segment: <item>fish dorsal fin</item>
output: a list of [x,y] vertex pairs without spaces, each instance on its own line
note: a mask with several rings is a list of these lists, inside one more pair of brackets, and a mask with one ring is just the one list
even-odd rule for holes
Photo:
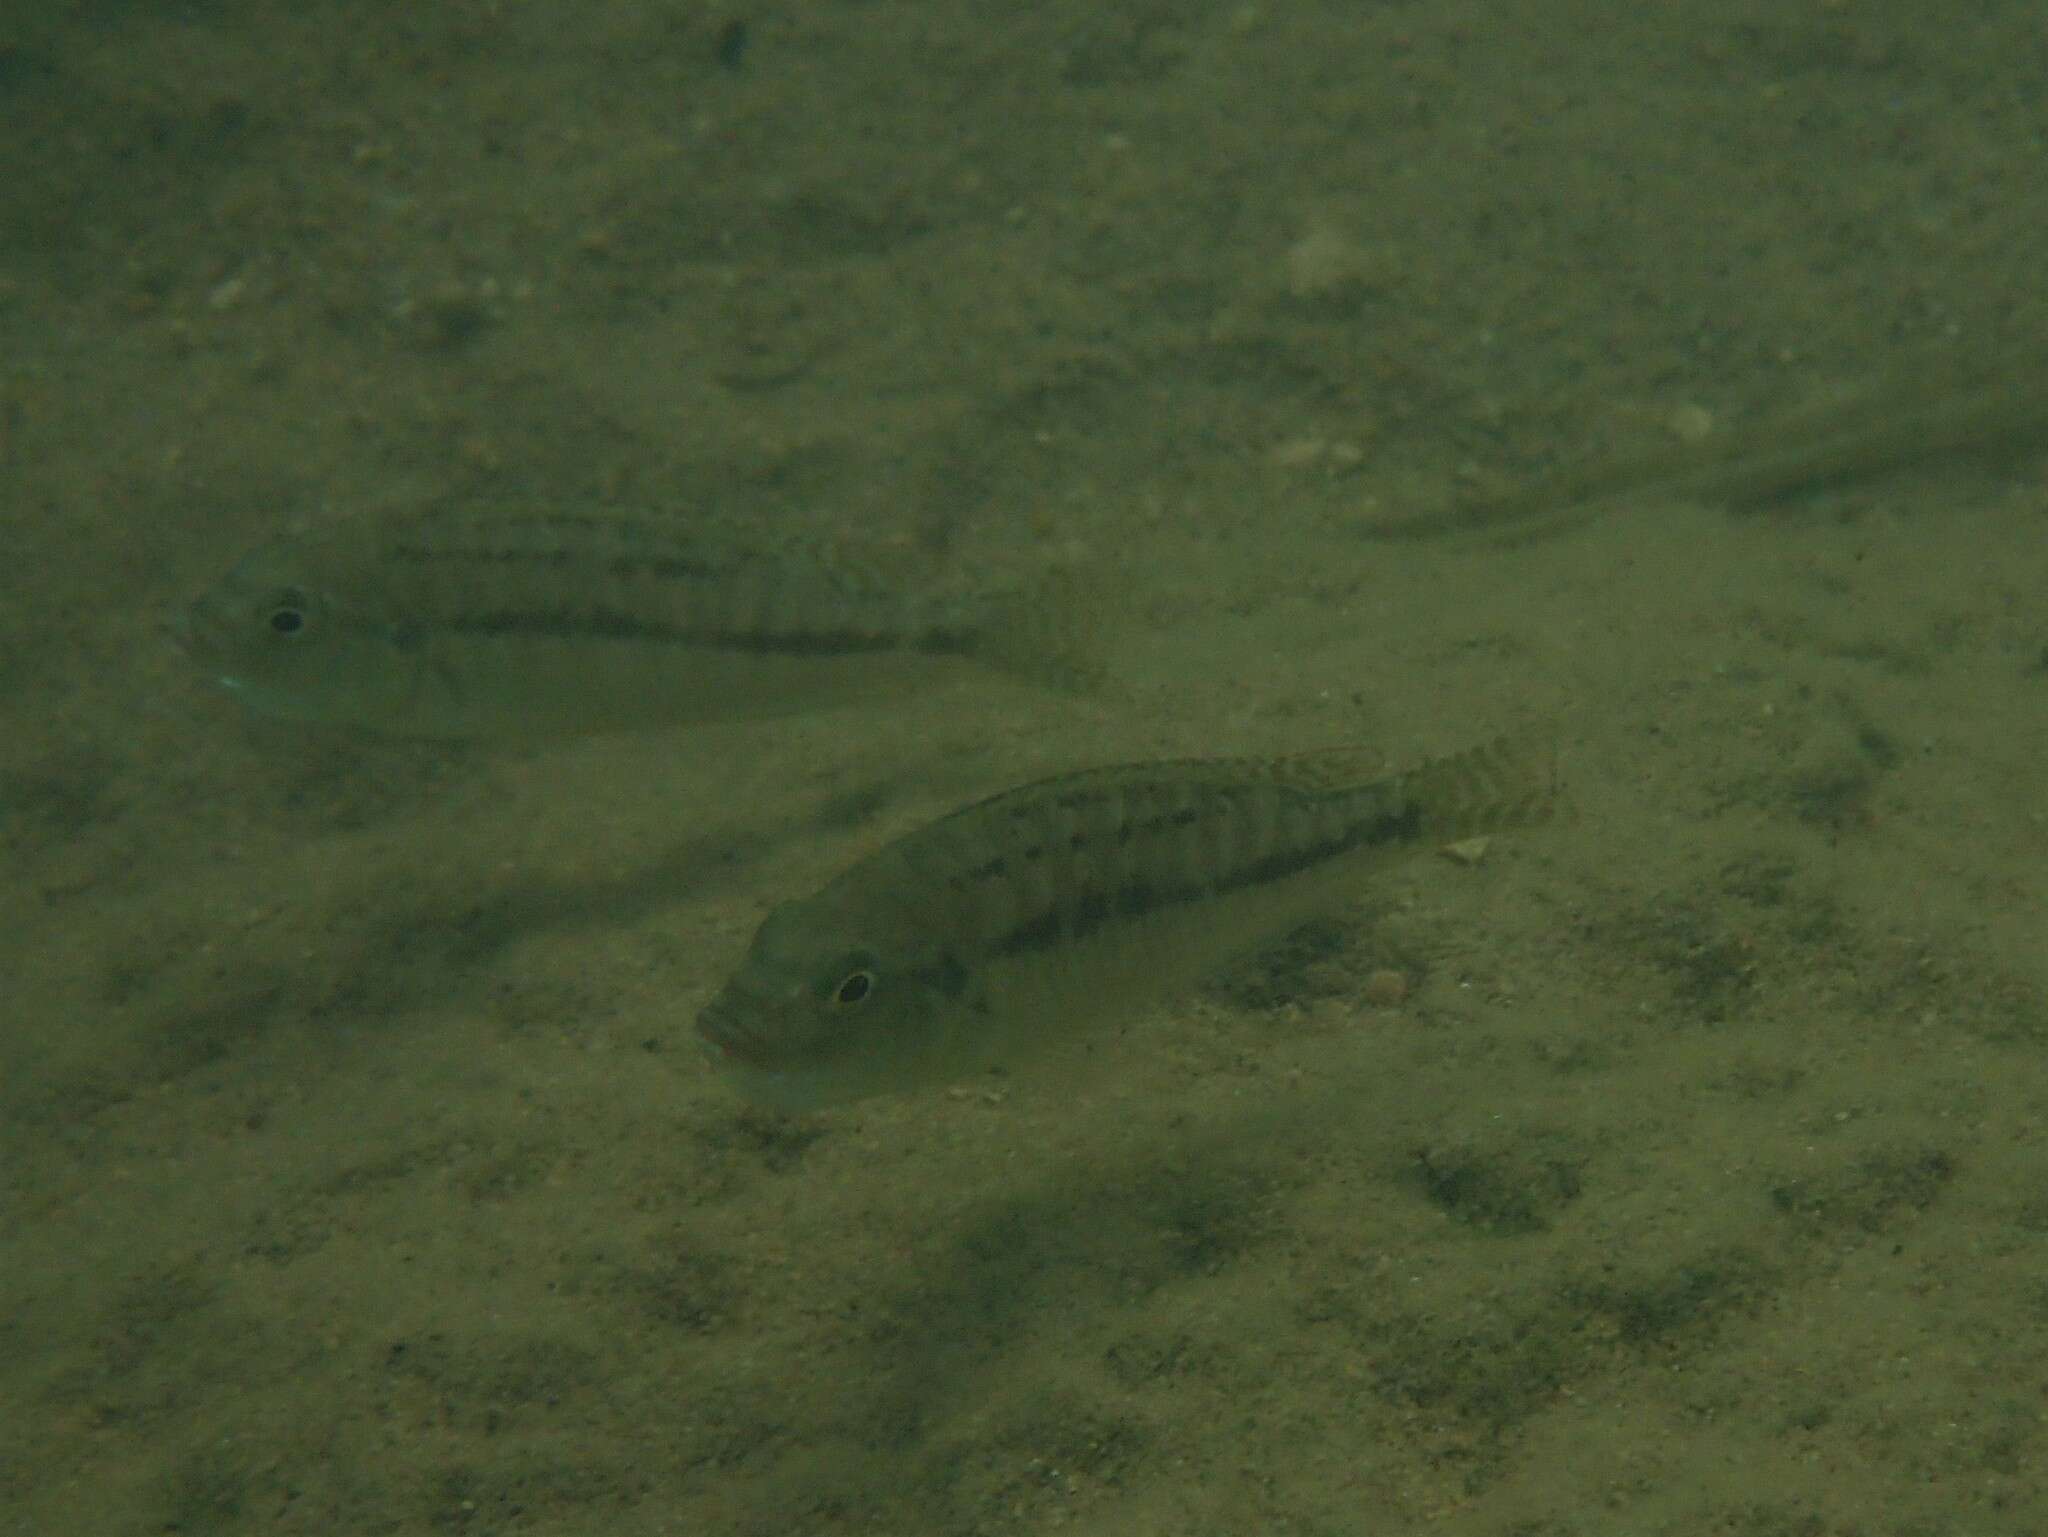
[[1359,744],[1346,744],[1269,759],[1266,777],[1278,784],[1308,793],[1326,793],[1356,788],[1389,776],[1391,769],[1386,755],[1376,747]]
[[1277,782],[1310,794],[1343,793],[1380,782],[1424,805],[1447,826],[1476,815],[1518,824],[1547,819],[1554,813],[1559,794],[1556,745],[1546,733],[1526,732],[1500,736],[1470,749],[1390,775],[1380,754],[1366,747],[1342,746],[1272,760],[1271,777]]

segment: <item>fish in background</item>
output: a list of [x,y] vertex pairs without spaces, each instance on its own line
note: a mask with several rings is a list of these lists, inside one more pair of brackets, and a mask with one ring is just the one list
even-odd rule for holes
[[872,702],[962,678],[1002,678],[1061,691],[1088,692],[1100,682],[1093,605],[1073,573],[1055,570],[1032,584],[985,590],[931,584],[911,558],[800,546],[748,545],[664,516],[491,511],[353,517],[278,540],[251,553],[186,611],[179,640],[212,681],[261,715],[431,739],[542,737],[782,715]]
[[968,806],[888,844],[806,898],[776,907],[761,925],[739,970],[698,1016],[698,1031],[714,1065],[745,1097],[779,1110],[801,1111],[955,1079],[1028,1056],[1034,1048],[1160,1001],[1346,900],[1366,873],[1422,851],[1547,819],[1556,807],[1555,755],[1546,740],[1509,737],[1385,778],[1373,753],[1347,747],[1282,758],[1172,761],[1093,770],[1047,779]]
[[2020,342],[1958,358],[1943,347],[1903,361],[1892,381],[1839,401],[1806,407],[1640,454],[1627,453],[1566,463],[1524,485],[1443,508],[1376,520],[1364,531],[1378,540],[1480,535],[1519,541],[1565,531],[1619,505],[1687,501],[1754,510],[1800,495],[1852,486],[1885,475],[1961,460],[2032,458],[2048,447],[2048,355],[2039,343]]

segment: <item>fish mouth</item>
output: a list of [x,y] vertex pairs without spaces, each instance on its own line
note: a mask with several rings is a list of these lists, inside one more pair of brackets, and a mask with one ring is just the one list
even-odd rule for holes
[[165,616],[159,627],[171,644],[192,664],[210,671],[227,652],[233,631],[230,622],[211,608],[203,599]]
[[232,694],[244,691],[249,687],[246,677],[219,669],[219,662],[226,652],[227,625],[196,603],[186,608],[163,616],[156,625],[160,637],[180,655],[186,664],[199,670],[209,685]]
[[158,616],[154,627],[159,639],[188,659],[193,659],[195,642],[192,617],[189,610],[181,609],[163,613]]
[[771,1066],[774,1055],[771,1043],[730,1004],[715,1001],[700,1011],[696,1024],[698,1034],[718,1060],[737,1062],[754,1068]]

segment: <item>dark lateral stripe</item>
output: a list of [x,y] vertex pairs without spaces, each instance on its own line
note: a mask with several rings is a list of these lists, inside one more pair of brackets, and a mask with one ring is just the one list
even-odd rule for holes
[[[1120,847],[1140,838],[1152,837],[1166,830],[1187,827],[1203,817],[1201,808],[1181,805],[1151,816],[1125,816],[1108,832],[1107,837]],[[1087,839],[1076,833],[1065,845],[1057,848],[1044,841],[1016,850],[1007,850],[966,871],[966,878],[971,881],[1001,880],[1006,878],[1013,863],[1034,861],[1050,854],[1075,853],[1082,848]],[[1045,802],[1045,808],[1055,811],[1078,811],[1099,798],[1096,792],[1079,792]]]
[[556,570],[578,565],[595,566],[611,577],[624,580],[649,577],[692,582],[712,581],[730,577],[739,566],[676,553],[659,555],[611,550],[589,551],[562,546],[500,547],[457,546],[448,548],[399,544],[392,554],[401,561],[421,565],[525,566]]
[[1248,863],[1212,882],[1171,885],[1134,884],[1117,891],[1088,891],[1072,906],[1047,910],[996,939],[991,948],[1000,955],[1024,954],[1087,938],[1114,921],[1133,921],[1174,907],[1193,904],[1285,879],[1329,860],[1370,847],[1401,845],[1414,842],[1423,834],[1424,814],[1422,806],[1411,803],[1352,825],[1337,836],[1300,849],[1278,852]]
[[793,656],[836,656],[872,654],[906,650],[936,655],[967,654],[971,649],[970,638],[958,632],[937,630],[910,635],[836,629],[776,634],[736,631],[650,619],[615,609],[499,611],[452,617],[440,626],[455,634],[496,638],[547,640],[610,640],[683,645],[746,654]]

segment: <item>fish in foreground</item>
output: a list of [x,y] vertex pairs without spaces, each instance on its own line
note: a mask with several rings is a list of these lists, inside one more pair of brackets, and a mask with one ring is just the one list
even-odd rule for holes
[[257,549],[188,609],[180,640],[216,683],[260,714],[428,738],[547,736],[788,714],[873,701],[961,677],[999,675],[1060,690],[1086,691],[1097,677],[1080,585],[1064,574],[1009,591],[946,591],[919,581],[904,561],[811,549],[747,546],[706,536],[680,520],[651,516],[487,512],[352,518]]
[[954,1079],[1018,1059],[1034,1045],[1145,1008],[1346,900],[1370,870],[1448,843],[1546,820],[1556,807],[1555,755],[1545,740],[1507,737],[1390,777],[1377,777],[1376,756],[1347,747],[1283,758],[1190,760],[1098,769],[1040,781],[958,810],[879,849],[808,898],[772,910],[738,971],[700,1015],[697,1027],[715,1065],[749,1099],[794,1112]]

